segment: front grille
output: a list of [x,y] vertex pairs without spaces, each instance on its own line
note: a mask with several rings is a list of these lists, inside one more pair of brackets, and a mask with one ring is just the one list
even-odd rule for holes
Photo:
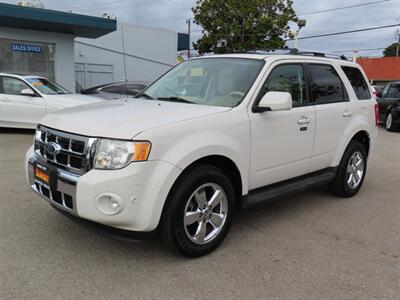
[[35,183],[36,188],[39,193],[52,201],[57,203],[62,206],[69,209],[73,210],[73,200],[72,196],[65,193],[63,193],[59,191],[53,191],[49,189],[43,185],[38,183]]
[[[63,132],[51,129],[39,125],[35,137],[35,153],[39,156],[43,158],[46,162],[59,168],[77,174],[81,175],[87,172],[91,167],[91,162],[94,151],[95,143],[96,139],[86,137]],[[50,153],[48,148],[49,144],[56,145],[58,151]]]

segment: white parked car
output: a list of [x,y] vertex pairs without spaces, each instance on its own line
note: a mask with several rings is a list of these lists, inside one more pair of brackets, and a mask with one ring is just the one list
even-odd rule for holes
[[77,94],[73,94],[64,88],[44,77],[19,75],[0,73],[0,127],[25,128],[35,128],[40,120],[48,113],[64,108],[102,101],[99,98]]
[[26,154],[26,172],[29,186],[56,208],[78,220],[85,219],[127,232],[148,232],[159,231],[166,242],[186,256],[194,257],[209,253],[223,241],[231,225],[235,209],[259,204],[321,184],[328,184],[335,194],[344,197],[354,196],[360,189],[366,174],[367,164],[377,133],[377,106],[363,72],[357,64],[344,60],[296,53],[291,55],[243,54],[211,56],[189,60],[176,66],[140,94],[137,99],[99,103],[89,107],[73,108],[45,116],[37,129],[34,145]]

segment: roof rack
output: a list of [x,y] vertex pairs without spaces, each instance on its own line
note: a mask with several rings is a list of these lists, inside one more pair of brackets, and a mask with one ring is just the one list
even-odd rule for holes
[[[306,51],[300,51],[299,49],[293,48],[284,48],[282,49],[272,49],[258,50],[250,52],[246,52],[248,53],[259,54],[264,54],[266,55],[277,54],[296,55],[311,56],[328,58],[344,60],[348,60],[346,56],[342,54],[342,55],[331,54],[327,53],[320,52]],[[284,53],[279,53],[282,52]]]

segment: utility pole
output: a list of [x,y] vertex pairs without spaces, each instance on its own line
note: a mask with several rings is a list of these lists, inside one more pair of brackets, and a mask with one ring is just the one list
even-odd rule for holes
[[187,18],[189,19],[186,19],[186,23],[188,26],[188,40],[189,38],[188,45],[188,59],[192,58],[191,57],[191,44],[190,40],[191,34],[191,18]]

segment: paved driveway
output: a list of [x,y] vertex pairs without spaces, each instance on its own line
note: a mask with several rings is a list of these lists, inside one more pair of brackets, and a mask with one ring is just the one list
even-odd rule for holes
[[256,209],[246,211],[237,216],[231,231],[226,240],[217,251],[208,256],[192,260],[186,259],[167,251],[158,239],[142,243],[128,243],[112,239],[77,225],[59,213],[29,190],[25,181],[23,166],[23,155],[32,142],[33,131],[0,130],[0,298],[57,299],[87,298],[96,299],[138,298],[177,299],[267,299],[400,299],[400,133],[389,133],[380,128],[377,146],[370,162],[366,180],[360,193],[352,199],[339,199],[328,194],[325,188],[308,192]]

